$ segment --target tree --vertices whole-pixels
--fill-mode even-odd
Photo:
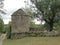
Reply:
[[[2,8],[4,7],[4,2],[3,4],[4,0],[0,0],[0,19],[2,16],[2,14],[6,14],[6,10]]]
[[[46,26],[49,28],[49,31],[52,31],[53,29],[54,23],[55,23],[59,22],[60,18],[60,0],[31,0],[32,3],[35,4],[36,8],[37,8],[37,12],[39,12],[36,14],[40,14],[36,17],[40,18],[39,15],[42,16],[42,20],[45,21]],[[47,25],[48,25],[49,26],[47,26]]]
[[[6,9],[3,9],[4,5],[4,0],[0,0],[0,13],[6,14],[4,10]]]
[[[0,32],[2,32],[4,28],[4,24],[2,19],[0,19]]]
[[[12,22],[10,20],[9,25],[8,23],[6,28],[9,29],[5,32],[7,32],[7,38],[10,39],[11,39],[11,28]]]

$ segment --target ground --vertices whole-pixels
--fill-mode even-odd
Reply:
[[[60,37],[27,37],[25,38],[12,40],[13,39],[5,39],[3,43],[3,45],[60,45]]]
[[[6,34],[1,34],[0,39],[0,45],[2,45],[3,41],[5,38]]]

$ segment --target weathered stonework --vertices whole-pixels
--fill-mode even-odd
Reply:
[[[29,17],[22,9],[20,9],[18,10],[12,14],[12,28],[11,33],[15,33],[28,32],[29,30],[29,20],[30,22]]]

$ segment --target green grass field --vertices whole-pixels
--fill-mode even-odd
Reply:
[[[4,40],[3,45],[60,45],[60,37],[27,37],[25,38],[13,40],[7,39]]]

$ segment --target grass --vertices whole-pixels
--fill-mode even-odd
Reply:
[[[24,38],[15,40],[7,39],[4,40],[3,45],[60,45],[60,37],[28,37]]]

